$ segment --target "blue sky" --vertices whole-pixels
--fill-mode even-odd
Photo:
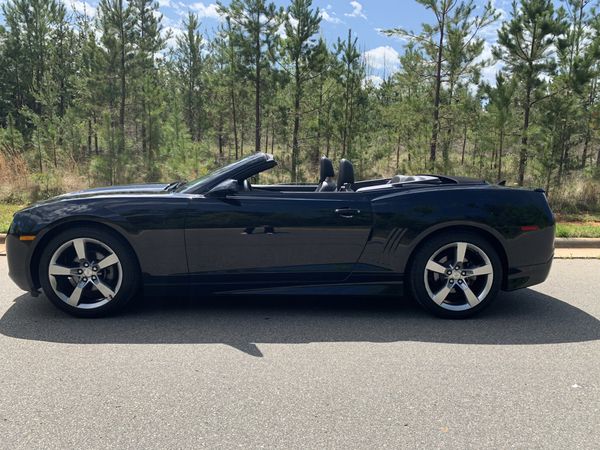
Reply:
[[[392,72],[398,68],[398,56],[402,53],[403,43],[400,39],[383,36],[378,30],[388,28],[398,27],[418,31],[422,22],[431,22],[433,18],[432,13],[413,0],[313,0],[313,6],[321,9],[322,21],[322,32],[329,43],[335,42],[338,37],[346,38],[349,27],[358,36],[360,48],[364,52],[370,75],[376,78]],[[204,33],[210,35],[218,27],[220,18],[217,12],[216,0],[158,0],[163,17],[164,27],[176,34],[180,28],[182,19],[189,10],[199,15],[202,23],[201,28]],[[68,7],[81,12],[85,9],[92,16],[95,12],[97,0],[64,0]],[[492,25],[483,35],[486,40],[485,56],[489,56],[491,48],[495,40],[497,26]],[[504,16],[510,9],[510,0],[494,0],[495,6]],[[498,67],[492,67],[484,72],[484,77],[492,80]],[[285,7],[290,3],[286,0],[274,0],[276,4]],[[482,6],[486,0],[475,0]]]

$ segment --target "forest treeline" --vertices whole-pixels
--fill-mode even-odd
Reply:
[[[33,185],[47,191],[64,189],[64,179],[74,178],[87,184],[98,184],[194,178],[223,163],[259,150],[274,153],[280,164],[275,175],[282,181],[315,181],[319,155],[352,160],[360,177],[406,173],[440,172],[541,187],[558,196],[576,183],[591,196],[586,202],[600,204],[600,115],[598,81],[600,74],[600,20],[592,0],[516,0],[506,12],[473,0],[416,0],[427,9],[431,20],[415,31],[398,28],[380,31],[404,42],[398,70],[381,80],[373,75],[352,29],[330,43],[321,34],[321,12],[308,0],[291,0],[285,9],[263,0],[236,0],[218,6],[221,17],[217,31],[203,35],[199,18],[190,12],[175,35],[167,31],[155,0],[101,0],[93,16],[87,11],[72,12],[62,0],[8,0],[1,6],[0,47],[0,166],[5,180]],[[490,67],[499,68],[494,80],[481,76]]]

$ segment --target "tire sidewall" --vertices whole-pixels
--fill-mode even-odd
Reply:
[[[114,233],[93,227],[79,227],[66,230],[51,238],[41,253],[39,265],[39,276],[40,284],[47,298],[56,306],[72,315],[79,317],[99,317],[109,315],[125,307],[133,298],[139,287],[139,267],[131,249]],[[104,305],[93,309],[83,309],[74,307],[61,300],[55,293],[50,283],[48,269],[52,256],[57,249],[66,242],[77,238],[91,238],[104,243],[114,251],[120,261],[123,274],[123,279],[119,290],[114,298]]]
[[[418,303],[426,309],[439,317],[460,319],[469,317],[479,312],[489,306],[497,296],[502,284],[503,273],[501,260],[494,246],[486,239],[476,234],[467,232],[449,232],[432,237],[423,244],[416,252],[410,268],[410,275],[409,280],[411,293]],[[448,310],[438,305],[430,298],[425,286],[424,275],[426,264],[434,253],[444,246],[456,242],[466,242],[475,245],[487,254],[493,267],[493,282],[487,297],[475,307],[462,311],[454,311]]]

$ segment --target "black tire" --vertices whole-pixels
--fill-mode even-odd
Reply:
[[[40,284],[47,298],[58,308],[76,317],[91,318],[107,316],[120,311],[135,298],[140,286],[140,269],[136,258],[129,246],[115,233],[98,228],[78,226],[62,232],[51,239],[44,248],[40,257],[39,270]],[[122,277],[118,289],[113,297],[103,305],[86,309],[68,304],[56,294],[50,280],[49,267],[55,252],[69,241],[79,238],[95,240],[106,245],[115,253],[119,260]]]
[[[494,301],[501,287],[503,274],[501,260],[494,246],[486,239],[475,233],[456,231],[452,231],[436,235],[420,246],[412,257],[409,272],[409,279],[410,289],[413,296],[421,306],[438,317],[456,319],[471,317],[487,307]],[[446,251],[449,259],[452,249],[451,245],[456,243],[464,243],[471,244],[469,252],[474,252],[472,258],[475,259],[480,256],[476,252],[475,248],[484,252],[493,268],[491,285],[487,283],[488,278],[483,279],[484,275],[480,277],[478,282],[476,277],[469,279],[469,283],[478,283],[488,288],[481,290],[481,294],[487,292],[477,305],[471,306],[466,298],[466,294],[458,287],[458,282],[467,284],[467,279],[456,278],[452,275],[438,275],[431,271],[426,272],[426,267],[431,258],[442,249],[449,247]],[[438,286],[454,286],[454,290],[450,291],[449,296],[456,300],[448,302],[444,301],[441,306],[433,300],[429,292],[436,293],[426,285],[425,277],[436,276]],[[460,305],[460,299],[464,295],[464,305]],[[462,310],[452,310],[447,308],[469,308]],[[455,266],[451,261],[448,266]],[[449,285],[450,281],[457,284]],[[466,265],[470,264],[467,260]]]

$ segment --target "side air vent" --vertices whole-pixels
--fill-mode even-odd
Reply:
[[[396,250],[399,245],[402,238],[406,232],[407,228],[394,228],[389,235],[384,248],[384,253],[392,253]]]

